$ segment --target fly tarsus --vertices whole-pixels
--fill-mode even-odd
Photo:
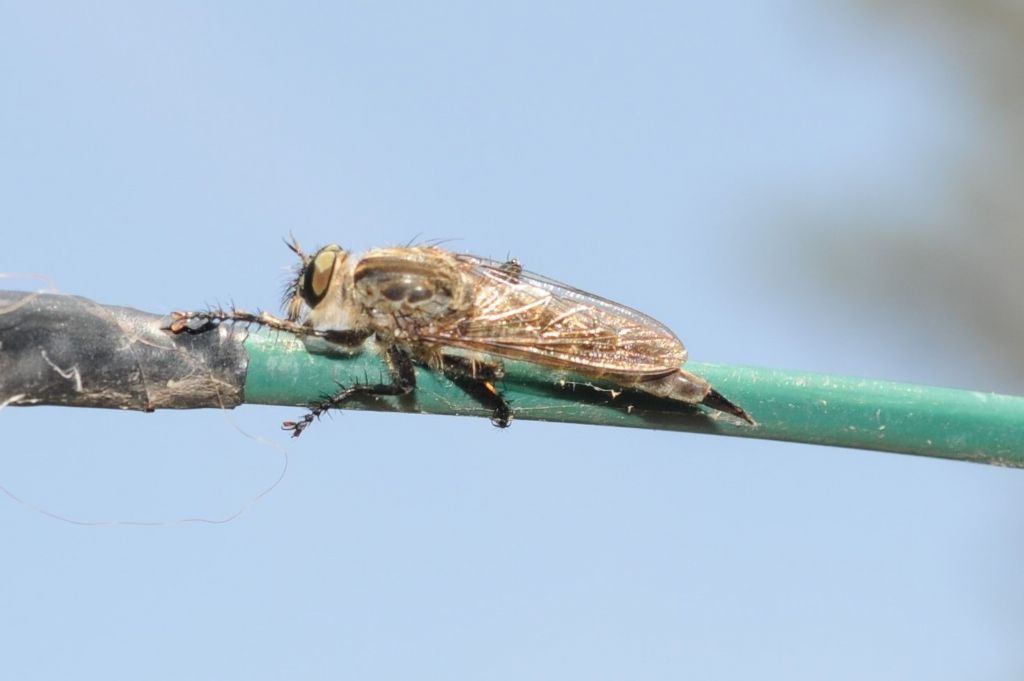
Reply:
[[[496,427],[507,428],[515,417],[512,407],[495,385],[495,381],[504,377],[504,369],[501,364],[484,362],[446,354],[443,358],[443,373],[460,388],[486,408],[492,409],[491,422]]]
[[[509,283],[515,284],[519,283],[524,268],[519,260],[515,258],[511,258],[500,265],[498,269],[500,270]]]
[[[318,403],[311,405],[309,410],[299,421],[284,421],[281,429],[291,431],[293,437],[299,437],[306,428],[330,409],[339,408],[349,399],[359,396],[391,397],[408,395],[416,389],[415,369],[410,357],[406,352],[397,347],[392,346],[385,352],[391,374],[392,383],[357,383],[347,387],[343,387],[333,395],[327,396]]]
[[[522,274],[523,270],[523,265],[517,258],[511,258],[501,265],[502,270],[516,277]]]
[[[482,389],[487,392],[495,403],[494,410],[490,419],[491,423],[496,427],[504,429],[510,426],[514,417],[514,413],[511,406],[501,393],[491,382],[483,382],[481,385]]]

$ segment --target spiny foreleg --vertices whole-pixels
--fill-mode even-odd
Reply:
[[[280,318],[267,312],[252,313],[242,309],[234,308],[227,310],[219,308],[205,311],[177,311],[170,314],[170,322],[163,327],[175,334],[183,333],[194,334],[207,332],[226,322],[232,322],[258,326],[288,333],[300,337],[318,337],[337,344],[352,346],[360,345],[371,335],[370,331],[361,329],[349,330],[319,329],[287,319]]]

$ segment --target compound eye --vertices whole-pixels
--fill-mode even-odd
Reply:
[[[333,272],[336,263],[338,251],[324,249],[318,253],[307,267],[304,291],[308,303],[312,306],[324,298],[330,285]]]

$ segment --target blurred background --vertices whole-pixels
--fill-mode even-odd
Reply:
[[[450,249],[522,261],[528,268],[644,310],[676,329],[696,360],[789,368],[1024,394],[1024,230],[1024,9],[994,0],[919,2],[518,3],[514,5],[379,3],[5,3],[0,10],[0,271],[51,276],[63,292],[158,312],[225,302],[274,309],[295,260],[280,241],[292,231],[308,249],[334,241],[354,250],[439,237]],[[0,652],[9,678],[279,679],[283,678],[670,679],[1019,679],[1024,672],[1024,476],[1020,471],[886,454],[714,437],[520,422],[503,432],[478,419],[346,412],[289,441],[277,427],[302,410],[246,406],[233,411],[130,413],[51,408],[0,411],[0,484],[24,503],[0,495]],[[33,506],[80,521],[154,521],[158,527],[78,526],[33,511]],[[38,280],[10,278],[3,288],[40,288]],[[252,501],[278,477],[287,458],[287,475],[266,497]],[[215,525],[179,521],[225,518],[244,508],[234,521]]]

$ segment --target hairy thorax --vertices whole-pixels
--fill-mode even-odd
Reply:
[[[415,330],[420,327],[466,316],[472,306],[473,287],[458,261],[445,251],[428,247],[416,249],[378,249],[365,254],[353,268],[351,289],[356,303],[364,310],[378,335],[403,340],[403,336],[415,335]]]

